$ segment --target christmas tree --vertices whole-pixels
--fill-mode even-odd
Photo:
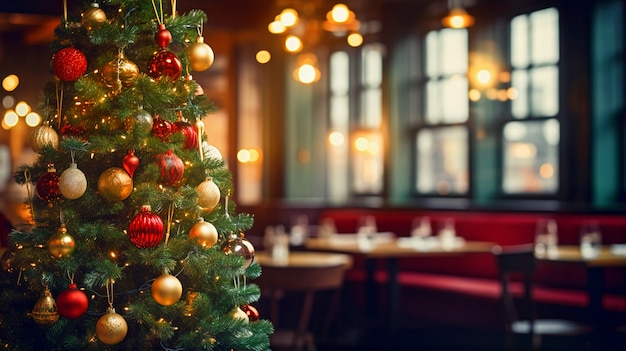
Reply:
[[[259,265],[254,262],[254,248],[243,234],[254,224],[252,215],[237,212],[234,202],[228,200],[233,191],[232,176],[219,152],[207,142],[202,119],[216,109],[189,73],[209,69],[214,59],[212,48],[203,41],[202,30],[208,16],[198,9],[179,15],[174,0],[163,5],[162,0],[106,0],[103,4],[92,3],[73,14],[66,4],[51,47],[51,79],[44,89],[40,108],[44,123],[33,131],[30,146],[40,155],[34,164],[21,166],[14,178],[34,195],[28,200],[32,211],[31,230],[11,232],[9,250],[3,255],[0,300],[0,350],[269,350],[269,335],[274,331],[270,322],[260,318],[253,305],[260,297],[260,289],[252,281],[262,273]]]

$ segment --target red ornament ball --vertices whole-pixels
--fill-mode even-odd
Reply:
[[[165,50],[161,50],[154,55],[151,59],[148,66],[148,75],[153,78],[156,79],[163,76],[168,76],[171,80],[175,80],[181,76],[182,70],[182,63],[180,59],[173,53],[169,51]]]
[[[84,54],[80,51],[72,47],[67,47],[62,49],[52,56],[52,69],[56,77],[63,81],[71,82],[76,80],[85,74],[87,67],[87,60]]]
[[[157,44],[160,48],[165,48],[171,42],[172,38],[171,32],[170,31],[166,29],[164,24],[159,24],[157,32],[155,34],[155,40]]]
[[[58,199],[62,196],[59,187],[59,183],[60,181],[55,169],[51,166],[48,171],[41,176],[37,181],[36,186],[36,190],[38,197],[42,200],[50,202]]]
[[[197,148],[198,144],[198,134],[194,126],[187,122],[179,121],[174,124],[173,127],[174,132],[183,134],[184,138],[184,143],[183,148],[187,150],[192,150]]]
[[[153,118],[152,134],[159,138],[163,141],[167,141],[167,139],[172,135],[173,131],[172,123],[157,116]]]
[[[58,313],[62,316],[69,319],[76,319],[82,316],[88,310],[88,298],[84,292],[78,289],[76,283],[70,283],[68,288],[60,293],[56,300]]]
[[[166,153],[160,154],[156,156],[156,161],[161,171],[161,175],[160,179],[163,184],[166,185],[172,186],[179,182],[182,178],[184,173],[184,164],[182,160],[170,149]]]
[[[129,225],[127,233],[132,243],[139,248],[147,248],[156,246],[160,243],[164,236],[164,225],[162,219],[157,215],[151,212],[151,207],[145,204],[142,208],[140,213],[135,216]]]
[[[248,317],[249,321],[254,322],[259,320],[260,316],[260,315],[257,309],[251,305],[247,304],[245,304],[240,307],[240,308]]]

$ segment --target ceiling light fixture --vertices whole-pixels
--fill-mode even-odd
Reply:
[[[442,19],[442,23],[445,27],[452,28],[467,28],[473,26],[474,22],[474,17],[467,13],[467,11],[460,5],[461,1],[457,0],[448,0],[448,7],[449,11],[447,16]]]

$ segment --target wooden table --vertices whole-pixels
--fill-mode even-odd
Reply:
[[[335,252],[360,256],[365,259],[367,295],[368,306],[376,306],[377,299],[374,273],[377,260],[385,260],[388,274],[389,304],[388,331],[391,335],[395,333],[399,316],[400,288],[398,281],[399,259],[409,257],[435,257],[461,255],[473,253],[490,253],[494,243],[486,242],[466,241],[459,237],[448,244],[444,244],[435,237],[431,237],[417,244],[414,238],[398,238],[392,233],[378,233],[373,235],[373,239],[367,244],[356,234],[339,234],[326,238],[308,238],[306,245],[307,249],[312,250]],[[372,307],[371,312],[376,313],[377,309]]]
[[[277,329],[270,339],[272,346],[280,346],[294,348],[298,350],[306,346],[310,348],[314,347],[312,335],[308,331],[308,324],[310,320],[314,299],[315,292],[325,290],[336,290],[335,298],[327,316],[327,325],[331,322],[336,305],[339,291],[343,284],[345,270],[351,267],[352,259],[349,255],[323,252],[290,252],[286,257],[279,259],[273,258],[268,252],[256,252],[254,261],[262,266],[262,274],[256,281],[263,293],[269,296],[271,304],[271,319]],[[304,299],[298,325],[296,330],[279,330],[279,308],[278,303],[282,293],[291,292],[304,292]]]
[[[576,245],[559,245],[550,249],[536,253],[537,260],[544,262],[581,264],[585,266],[587,271],[587,287],[589,295],[589,305],[588,305],[591,321],[601,332],[606,329],[602,300],[605,288],[604,280],[605,280],[604,274],[605,268],[612,267],[626,267],[626,246],[602,246],[596,255],[592,256],[584,256],[581,251],[580,247]]]

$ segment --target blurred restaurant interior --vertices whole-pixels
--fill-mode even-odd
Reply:
[[[327,350],[505,350],[513,329],[504,319],[499,254],[530,243],[533,254],[533,304],[538,318],[563,319],[590,325],[593,330],[566,338],[547,336],[534,346],[543,350],[622,350],[626,345],[626,1],[616,0],[178,0],[179,12],[201,9],[209,16],[202,35],[216,56],[211,69],[192,74],[218,111],[203,118],[208,142],[232,172],[238,211],[252,213],[256,224],[246,235],[254,244],[264,274],[258,282],[264,292],[259,307],[260,314],[276,318],[275,350],[286,340],[286,349]],[[1,1],[0,6],[0,98],[0,209],[7,227],[17,227],[27,213],[26,190],[13,181],[14,170],[38,157],[29,144],[30,133],[42,122],[37,110],[42,87],[51,78],[49,45],[63,13],[95,1],[106,11],[108,0],[67,0],[67,9],[61,0]],[[511,289],[515,305],[522,305],[521,279]],[[307,259],[322,261],[320,252],[333,253],[328,264],[306,266]],[[339,261],[343,269],[317,273],[316,269],[334,267]],[[280,341],[282,329],[293,331]],[[516,348],[528,340],[511,343]]]

